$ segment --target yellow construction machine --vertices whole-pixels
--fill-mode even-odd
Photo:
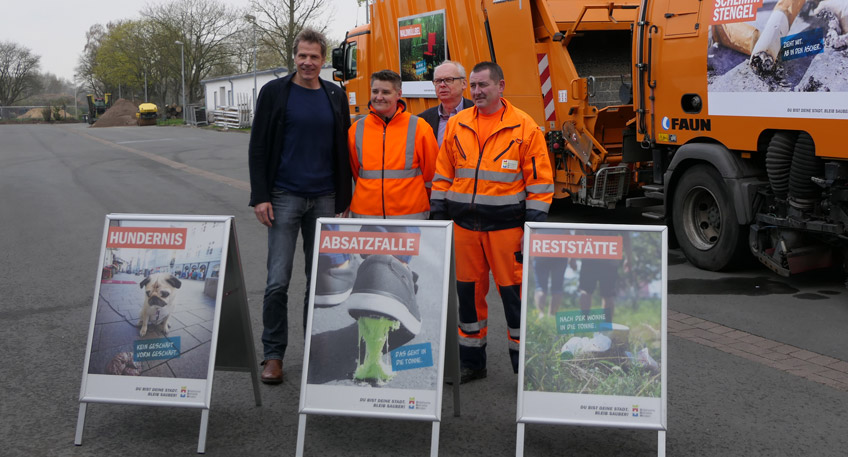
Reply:
[[[136,113],[137,123],[138,126],[152,125],[156,125],[157,121],[158,113],[158,109],[156,105],[152,103],[143,103],[139,105],[138,112]]]

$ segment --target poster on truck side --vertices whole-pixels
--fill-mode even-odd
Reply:
[[[445,10],[440,10],[398,19],[398,40],[400,63],[400,72],[402,83],[402,92],[404,97],[423,97],[436,98],[435,88],[432,82],[435,67],[447,59],[447,48],[445,18]]]
[[[721,115],[767,117],[833,119],[848,119],[848,38],[848,2],[841,0],[712,0],[704,6],[712,9],[709,15],[709,47],[707,60],[708,80],[708,110],[710,116]]]
[[[322,219],[318,221],[313,259],[300,405],[300,413],[383,417],[426,420],[440,420],[447,301],[450,260],[451,223],[447,221],[344,219]]]
[[[232,218],[228,216],[107,215],[105,223],[81,388],[80,401],[209,408],[218,330],[224,273]]]
[[[663,226],[544,223],[527,223],[525,227],[522,302],[517,421],[521,423],[549,423],[666,430],[666,403],[667,229]]]

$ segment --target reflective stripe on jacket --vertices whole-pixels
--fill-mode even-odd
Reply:
[[[431,127],[422,119],[407,112],[403,101],[399,101],[395,115],[386,123],[382,117],[372,110],[370,114],[354,123],[349,132],[348,141],[351,169],[356,182],[350,210],[353,217],[378,218],[402,218],[425,219],[429,216],[429,197],[431,184],[434,174],[438,146]]]
[[[452,219],[463,228],[480,231],[499,230],[522,226],[525,221],[544,221],[553,198],[553,175],[544,137],[537,124],[525,113],[515,108],[506,99],[501,99],[505,107],[501,119],[488,138],[480,138],[477,129],[478,107],[467,109],[452,117],[447,126],[437,161],[431,198],[431,211],[436,217]]]

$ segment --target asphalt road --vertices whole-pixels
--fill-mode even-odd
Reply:
[[[261,306],[265,274],[265,233],[248,206],[247,134],[190,128],[132,127],[94,129],[81,125],[1,125],[0,130],[0,229],[2,296],[0,304],[0,454],[13,456],[52,455],[192,455],[196,449],[201,412],[189,409],[89,404],[83,446],[73,446],[83,363],[105,214],[112,213],[235,215],[257,358],[261,358]],[[785,280],[754,264],[726,274],[701,271],[686,263],[679,251],[670,250],[668,307],[677,318],[741,335],[756,335],[770,347],[803,349],[793,359],[827,360],[827,378],[768,364],[766,358],[711,345],[691,331],[668,337],[668,456],[843,456],[848,448],[848,370],[839,371],[848,365],[848,292],[837,272],[814,273]],[[292,455],[295,451],[303,348],[301,328],[293,325],[285,365],[285,382],[279,386],[261,386],[262,407],[255,406],[250,378],[246,373],[216,372],[206,447],[208,455]],[[454,417],[450,390],[445,389],[440,434],[441,456],[514,455],[516,382],[508,361],[503,316],[498,297],[491,293],[489,378],[462,387],[462,415]],[[305,455],[348,456],[429,455],[431,428],[428,423],[309,415]],[[525,455],[614,456],[656,455],[656,432],[571,426],[527,425]],[[553,220],[634,223],[633,213],[592,211],[556,204]],[[303,291],[302,256],[297,256],[291,293],[296,304]],[[291,306],[290,322],[300,322],[301,309]]]

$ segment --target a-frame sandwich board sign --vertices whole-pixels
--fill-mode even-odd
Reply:
[[[204,454],[214,370],[245,371],[251,374],[256,405],[261,405],[258,374],[244,280],[233,216],[109,214],[105,220],[80,392],[80,405],[74,444],[81,446],[87,403],[102,403],[196,408],[202,410],[197,452]]]
[[[449,307],[452,223],[448,221],[353,219],[319,218],[316,229],[303,374],[301,388],[296,456],[304,455],[306,416],[312,414],[428,421],[432,422],[431,456],[438,455],[439,428],[446,353],[457,348],[446,348],[446,326]]]
[[[529,222],[525,224],[520,352],[518,384],[516,457],[523,456],[525,423],[537,423],[656,430],[658,434],[658,456],[664,456],[667,425],[667,229],[663,226]],[[552,298],[551,303],[539,298],[546,295]],[[541,295],[529,293],[535,289],[542,291]]]

